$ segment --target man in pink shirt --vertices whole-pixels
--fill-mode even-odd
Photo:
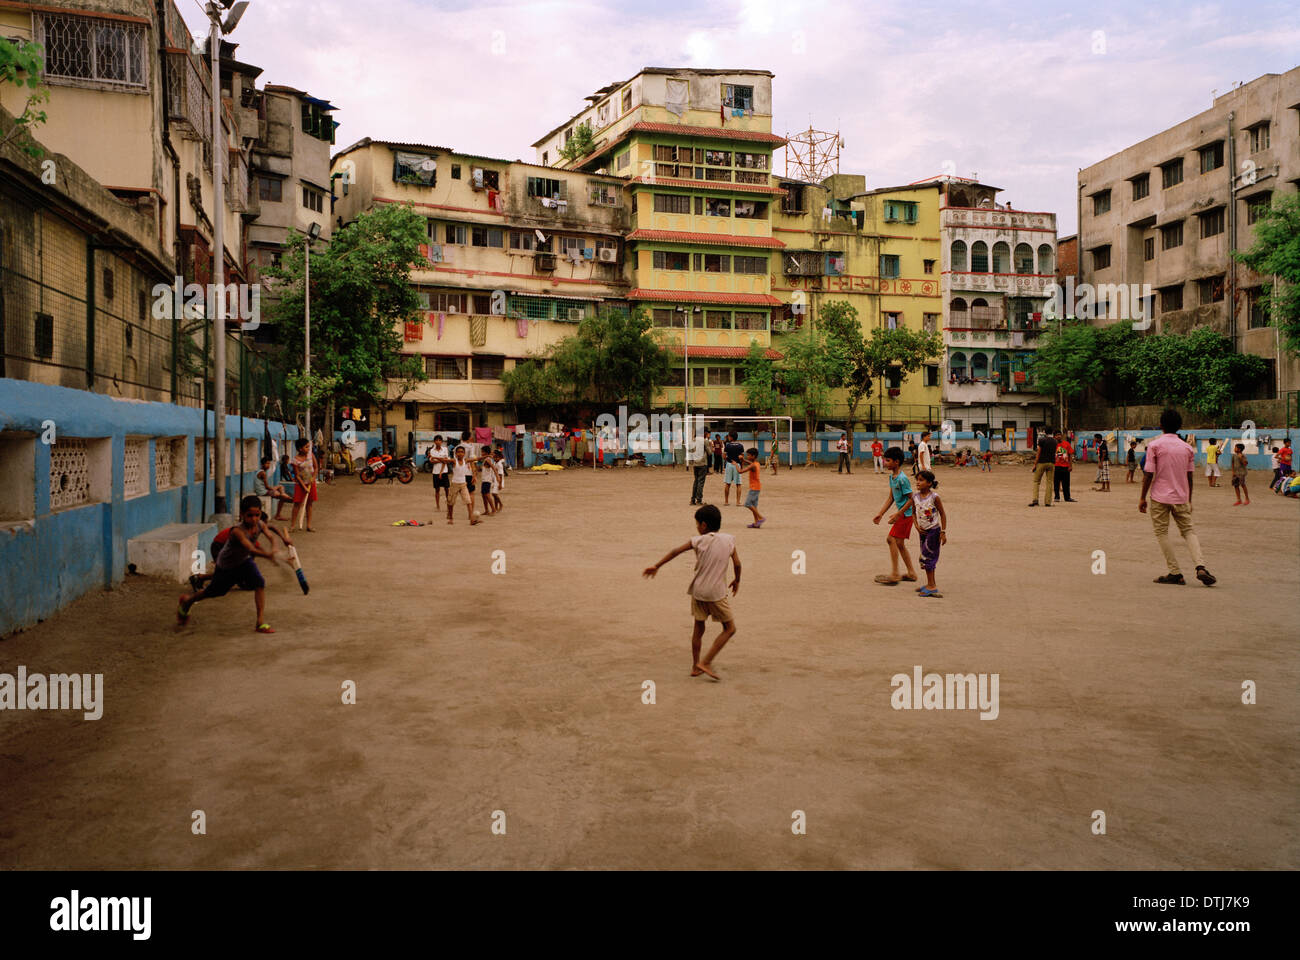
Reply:
[[[1168,539],[1168,529],[1171,516],[1191,553],[1196,571],[1196,578],[1209,587],[1217,581],[1206,568],[1198,539],[1193,529],[1191,500],[1195,453],[1177,434],[1182,424],[1182,417],[1176,410],[1167,409],[1160,416],[1162,435],[1147,444],[1143,481],[1138,507],[1141,513],[1148,513],[1148,492],[1150,492],[1150,512],[1155,536],[1167,562],[1168,573],[1155,579],[1156,583],[1181,585],[1186,583]]]

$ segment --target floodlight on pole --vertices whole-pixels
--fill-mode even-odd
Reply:
[[[304,368],[306,383],[306,409],[305,414],[306,436],[310,444],[312,435],[311,428],[310,347],[310,254],[311,244],[319,237],[321,230],[320,223],[314,222],[310,225],[304,245],[305,250],[304,271],[304,299],[305,321],[304,356]]]

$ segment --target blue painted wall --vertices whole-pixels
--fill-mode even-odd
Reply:
[[[210,412],[168,404],[120,400],[86,391],[0,378],[0,432],[13,439],[15,433],[34,446],[34,518],[25,522],[0,522],[0,636],[37,622],[91,590],[111,587],[125,578],[127,540],[168,523],[199,523],[212,513],[216,490],[213,481],[208,482],[205,499],[202,478],[195,479],[194,459],[196,440],[212,437],[216,421]],[[50,512],[50,446],[41,440],[46,420],[53,422],[57,438],[109,439],[111,446],[111,495],[108,500]],[[150,438],[147,454],[149,493],[126,499],[124,493],[124,455],[127,436],[158,438],[187,437],[187,474],[184,484],[159,492],[154,475],[154,440]],[[251,493],[258,463],[244,463],[245,469],[226,478],[227,505],[235,511],[241,493]],[[241,417],[226,416],[231,471],[239,471]],[[263,420],[242,419],[243,438],[262,441]],[[296,427],[271,422],[272,437],[280,441],[297,438]],[[207,550],[215,530],[200,538],[199,548]]]

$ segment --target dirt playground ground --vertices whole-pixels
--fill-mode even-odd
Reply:
[[[689,553],[645,581],[640,571],[693,534],[688,475],[671,467],[511,477],[504,512],[478,525],[391,527],[393,520],[434,518],[430,480],[365,488],[349,477],[323,490],[314,533],[296,537],[312,592],[304,598],[291,574],[264,562],[274,636],[255,635],[252,597],[238,593],[198,605],[188,630],[173,629],[178,586],[140,578],[76,603],[54,618],[0,643],[0,671],[104,673],[104,714],[97,722],[69,712],[6,712],[0,720],[0,867],[363,867],[1293,868],[1300,864],[1297,726],[1300,504],[1270,494],[1264,473],[1252,474],[1253,506],[1231,507],[1232,490],[1195,487],[1195,519],[1217,587],[1153,585],[1164,563],[1121,471],[1108,495],[1088,490],[1094,466],[1078,465],[1073,504],[1027,510],[1030,468],[938,469],[951,532],[938,569],[942,600],[872,582],[888,566],[883,527],[871,525],[887,486],[869,467],[841,477],[830,467],[763,474],[764,529],[747,530],[748,511],[725,508],[723,531],[736,535],[743,568],[735,638],[716,663],[723,682],[689,678]],[[999,675],[997,719],[969,710],[893,710],[891,677],[922,671]],[[706,499],[721,502],[721,478],[710,476]],[[1243,681],[1257,685],[1257,704],[1243,705]],[[341,702],[345,680],[356,683],[356,704]],[[196,810],[206,816],[205,836],[190,829]],[[654,704],[643,703],[643,682],[654,681]],[[807,572],[791,572],[802,550]]]

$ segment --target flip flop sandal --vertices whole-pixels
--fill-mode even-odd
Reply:
[[[1185,585],[1186,582],[1183,576],[1181,575],[1165,575],[1155,578],[1153,582],[1160,584],[1166,584]]]
[[[1217,582],[1217,578],[1210,574],[1208,570],[1203,567],[1197,569],[1195,576],[1196,578],[1207,586],[1210,586]]]
[[[875,578],[875,582],[882,585],[895,586],[901,581],[891,578],[886,575],[877,575]]]
[[[900,579],[907,582],[915,582],[919,579],[917,576],[903,575]]]
[[[922,597],[937,598],[941,598],[942,594],[936,590],[931,590],[927,588],[924,588],[918,591],[918,595]]]
[[[255,632],[263,634],[271,634],[277,632],[268,624],[262,623],[255,628]]]

